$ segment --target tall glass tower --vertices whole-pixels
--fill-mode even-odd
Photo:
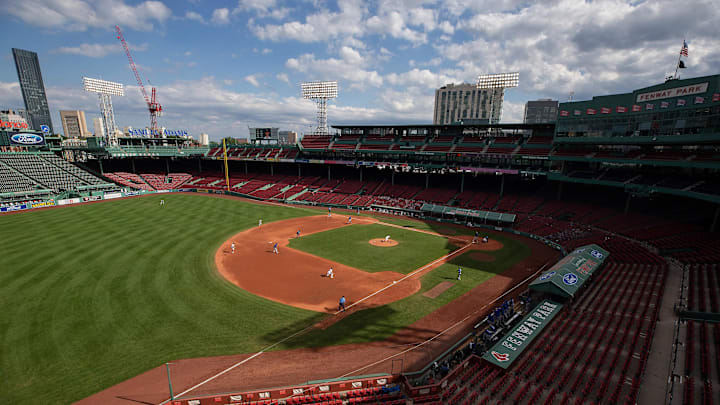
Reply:
[[[25,105],[29,118],[29,123],[32,128],[37,130],[41,129],[41,125],[47,125],[50,129],[50,133],[54,133],[46,95],[37,53],[30,51],[13,48],[12,50],[15,62],[21,89]]]

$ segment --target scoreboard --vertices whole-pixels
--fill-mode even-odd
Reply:
[[[250,131],[249,136],[252,143],[278,143],[279,139],[279,128],[250,128],[249,131]]]

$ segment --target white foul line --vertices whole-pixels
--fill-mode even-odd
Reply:
[[[441,257],[426,265],[422,267],[417,269],[396,281],[399,283],[416,274],[441,261],[449,258],[466,249],[472,245],[468,244],[446,255]],[[394,282],[359,300],[348,306],[350,308],[368,299],[389,288],[397,284]],[[335,315],[339,314],[342,311],[336,311]]]
[[[341,379],[355,374],[361,371],[396,357],[412,351],[429,343],[441,336],[478,313],[507,295],[541,272],[547,266],[548,262],[546,262],[542,267],[509,290],[497,297],[492,301],[484,305],[480,308],[467,315],[467,316],[430,338],[414,346],[397,353],[354,370],[335,378],[336,379]],[[311,390],[318,385],[303,390],[303,393]],[[286,399],[291,397],[295,394],[285,398]]]
[[[426,344],[434,340],[459,324],[465,321],[478,312],[500,299],[526,282],[529,278],[533,277],[545,267],[546,263],[541,269],[495,299],[439,333],[433,337],[421,343],[414,347],[408,349],[345,374],[339,378],[345,377],[413,350]],[[186,390],[176,395],[173,395],[176,399],[217,378],[236,368],[278,345],[314,327],[316,325],[310,325],[305,328],[288,336],[281,340],[260,350],[260,351],[197,384]],[[470,243],[410,273],[397,281],[402,281],[422,271],[440,261],[455,255],[471,246]],[[351,307],[381,292],[395,284],[395,282],[371,294],[348,306]],[[170,398],[158,404],[162,405],[171,401]],[[340,311],[335,312],[337,315]]]

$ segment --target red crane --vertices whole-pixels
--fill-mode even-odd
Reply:
[[[150,115],[151,123],[149,128],[153,131],[158,131],[157,117],[162,114],[162,107],[156,100],[156,88],[152,86],[151,93],[151,97],[149,97],[142,82],[142,80],[135,65],[134,61],[131,55],[130,50],[119,26],[115,26],[117,37],[120,40],[128,58],[130,65],[147,105]]]

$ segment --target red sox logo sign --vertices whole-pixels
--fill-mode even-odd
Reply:
[[[510,356],[506,353],[499,353],[495,351],[492,351],[491,354],[497,361],[502,362],[509,361]]]

